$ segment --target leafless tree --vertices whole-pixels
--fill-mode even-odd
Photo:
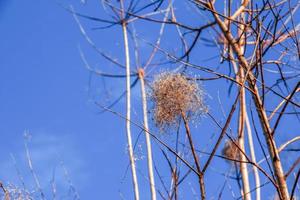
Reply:
[[[299,148],[288,148],[299,143],[299,133],[290,134],[291,126],[299,128],[300,54],[299,36],[300,32],[299,13],[300,2],[296,0],[264,0],[259,2],[248,0],[237,1],[225,0],[221,2],[205,0],[174,1],[170,0],[140,1],[135,0],[125,1],[110,1],[104,0],[100,2],[107,17],[103,18],[80,12],[80,8],[66,7],[73,15],[82,34],[88,43],[97,53],[115,68],[110,72],[90,66],[82,51],[80,51],[83,62],[90,72],[107,80],[118,78],[124,79],[125,89],[116,100],[106,106],[103,102],[96,102],[100,109],[110,112],[125,120],[129,155],[135,199],[146,198],[139,191],[132,132],[132,126],[144,131],[146,140],[149,186],[153,200],[157,198],[157,194],[163,199],[183,199],[185,193],[193,193],[182,185],[193,175],[200,178],[198,182],[192,182],[193,187],[200,189],[194,193],[203,200],[212,198],[204,190],[213,185],[208,183],[211,170],[224,176],[224,185],[213,198],[221,198],[226,185],[232,180],[237,180],[237,189],[241,194],[236,198],[236,189],[230,188],[233,198],[249,200],[254,197],[259,200],[268,198],[262,191],[264,186],[268,184],[275,196],[283,200],[293,199],[299,192],[299,154]],[[160,75],[166,72],[182,78],[181,83],[189,80],[197,83],[201,81],[208,85],[216,83],[216,90],[229,92],[226,101],[220,101],[221,113],[217,105],[208,105],[209,109],[204,112],[196,112],[197,105],[191,103],[192,108],[181,106],[175,99],[188,104],[189,100],[183,96],[188,90],[173,79],[165,84],[168,77]],[[81,20],[94,21],[98,26],[95,31],[114,28],[115,33],[110,37],[118,37],[120,31],[123,35],[124,55],[116,53],[111,56],[92,40]],[[139,80],[141,89],[142,125],[131,119],[132,104],[131,90],[136,86]],[[203,123],[210,123],[210,130],[205,130],[206,137],[212,135],[209,140],[199,140],[200,136],[195,137],[194,130],[190,129],[189,122],[200,120],[201,116],[207,116]],[[236,173],[236,177],[230,172],[220,171],[215,164],[217,158],[221,158],[221,162],[226,161]],[[112,109],[126,95],[126,117]],[[169,104],[171,108],[163,114],[168,117],[166,128],[158,129],[154,125],[160,125],[162,121],[157,118]],[[147,98],[146,86],[151,91],[164,93],[160,97],[162,104],[155,102],[158,98]],[[153,113],[156,123],[149,127],[147,103],[153,104]],[[155,166],[156,158],[165,160],[170,172],[160,170]],[[175,140],[162,137],[160,132],[174,132]],[[170,174],[170,188],[167,187],[162,175]],[[159,149],[161,154],[152,154],[152,142]],[[205,51],[213,53],[212,58],[204,59]],[[216,96],[212,95],[213,91],[206,90],[206,94],[217,100]],[[165,82],[155,82],[157,75]],[[181,126],[185,129],[186,135],[180,134]],[[125,64],[117,57],[125,57]],[[150,33],[144,33],[148,26]],[[219,133],[212,133],[217,127]],[[221,147],[225,143],[222,154]],[[293,162],[287,162],[288,158]]]

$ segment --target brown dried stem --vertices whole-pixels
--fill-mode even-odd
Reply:
[[[190,129],[189,127],[187,118],[185,113],[182,110],[181,115],[181,116],[184,122],[186,132],[189,142],[192,153],[196,167],[196,168],[198,172],[198,177],[200,189],[201,195],[202,200],[203,200],[207,197],[205,195],[205,190],[204,177],[202,172],[201,171],[199,159],[196,153],[195,148],[193,142],[192,135],[191,137]]]
[[[281,198],[284,200],[289,200],[289,194],[282,166],[279,155],[277,150],[275,141],[272,136],[272,130],[269,123],[264,106],[263,106],[262,102],[257,85],[256,84],[256,79],[250,70],[249,72],[249,76],[245,77],[247,80],[249,87],[255,92],[251,93],[258,113],[260,122],[262,126],[266,142],[267,143],[269,152],[272,158],[273,167],[277,180]],[[247,71],[250,67],[245,57],[243,52],[239,46],[237,41],[233,36],[230,30],[227,29],[227,27],[216,12],[213,4],[209,3],[208,7],[215,12],[211,12],[220,28],[227,40],[229,45],[231,46],[239,61],[241,66]]]

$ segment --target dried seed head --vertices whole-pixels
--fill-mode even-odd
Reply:
[[[196,82],[192,80],[188,80],[188,78],[182,74],[176,73],[165,72],[158,75],[154,78],[154,82],[152,84],[152,93],[149,95],[154,103],[154,119],[157,126],[164,129],[165,128],[173,125],[177,125],[179,119],[181,115],[181,112],[188,113],[189,117],[196,116],[202,114],[207,110],[203,103],[203,93]]]
[[[225,156],[226,158],[228,158],[228,159],[232,159],[232,160],[239,160],[239,150],[238,147],[235,144],[238,144],[237,141],[234,141],[234,142],[230,140],[225,143],[225,145],[222,151],[223,156]],[[234,143],[235,142],[235,144]]]

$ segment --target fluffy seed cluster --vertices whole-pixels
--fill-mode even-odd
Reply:
[[[174,73],[166,72],[160,74],[155,77],[152,86],[152,91],[150,95],[151,98],[154,103],[154,119],[158,127],[165,128],[177,124],[182,112],[187,113],[189,117],[196,116],[202,114],[206,109],[203,103],[203,93],[196,82],[192,80],[190,80],[185,76],[178,73]]]
[[[222,151],[223,156],[225,156],[227,158],[235,160],[239,160],[239,150],[237,146],[235,145],[233,141],[230,140],[226,142],[224,147]],[[236,140],[235,142],[237,144],[238,144]]]

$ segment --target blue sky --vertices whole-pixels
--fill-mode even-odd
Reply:
[[[0,128],[1,132],[1,179],[12,182],[17,180],[15,171],[10,156],[11,152],[16,156],[18,165],[27,176],[27,182],[31,181],[26,167],[23,134],[27,129],[33,137],[29,145],[31,149],[34,164],[44,187],[48,185],[54,167],[59,165],[59,156],[63,159],[72,179],[82,195],[83,199],[91,199],[90,194],[98,196],[102,192],[97,189],[99,185],[109,194],[113,194],[118,197],[118,183],[123,171],[116,172],[102,161],[109,158],[113,167],[119,165],[117,161],[126,162],[123,137],[109,137],[117,130],[102,121],[107,120],[112,122],[117,120],[110,115],[105,116],[96,114],[97,109],[91,109],[89,105],[88,86],[89,74],[82,64],[77,47],[82,40],[77,27],[70,14],[60,7],[53,1],[33,1],[29,2],[21,1],[8,1],[1,4],[1,11],[0,24],[6,31],[1,32],[2,43],[0,51],[2,56],[1,63],[1,86],[0,91],[2,112],[0,117],[3,122]],[[109,152],[108,150],[113,144],[118,150]],[[116,187],[110,187],[113,183]]]
[[[123,72],[99,56],[86,42],[82,36],[71,14],[54,1],[49,0],[39,1],[33,1],[1,0],[0,5],[0,36],[1,40],[0,51],[0,123],[0,180],[6,184],[20,185],[15,166],[19,168],[28,188],[34,188],[33,180],[27,165],[24,144],[24,132],[30,133],[31,138],[28,144],[32,157],[34,168],[40,180],[43,189],[49,196],[51,187],[50,183],[54,170],[59,193],[61,200],[68,192],[69,183],[60,164],[61,160],[68,172],[69,177],[82,199],[132,199],[131,175],[126,172],[128,164],[124,121],[110,113],[99,114],[99,109],[94,104],[95,99],[105,104],[119,95],[125,88],[125,80],[104,80],[90,74],[82,62],[78,48],[82,49],[90,64],[105,71],[122,74]],[[124,58],[120,26],[107,30],[90,31],[94,27],[98,27],[98,24],[80,19],[97,45],[122,63]],[[225,112],[229,111],[232,98],[236,95],[228,96],[229,83],[224,87],[224,81],[214,81],[201,83],[206,92],[206,99],[209,109],[222,123],[224,119],[219,104],[218,95],[222,101]],[[197,133],[195,137],[200,149],[209,151],[213,143],[212,135],[218,134],[220,130],[207,118],[203,117],[193,130]],[[231,167],[224,162],[214,161],[218,164],[207,172],[207,185],[208,195],[212,196],[223,186],[224,177],[219,174],[220,169],[227,171]],[[138,158],[139,177],[143,199],[150,199],[146,177],[145,143],[142,137],[136,150]],[[107,16],[99,3],[90,1],[84,6],[79,1],[63,1],[64,5],[74,4],[75,9],[87,14],[95,15],[99,17]],[[144,25],[138,22],[136,28],[144,39],[151,40],[160,27],[150,24]],[[141,124],[141,111],[139,87],[133,88],[133,119]],[[284,125],[288,125],[290,135],[279,136],[279,143],[299,134],[299,128],[295,119],[284,120]],[[193,61],[208,64],[203,60],[219,53],[214,48],[208,48],[203,52],[202,47],[196,47],[195,53],[199,54]],[[165,164],[161,155],[155,159],[158,166],[164,173],[164,178],[168,180],[169,175],[166,162]],[[163,42],[170,51],[176,51],[177,38],[163,38]],[[151,48],[141,42],[141,57],[144,63]],[[124,114],[125,101],[121,100],[119,104],[114,109]],[[188,189],[197,180],[192,176],[183,187]],[[159,135],[164,140],[174,141],[174,134]],[[279,99],[269,99],[270,106],[276,105]],[[137,128],[132,128],[136,139],[140,131]],[[155,143],[155,155],[161,154]],[[231,191],[227,188],[224,195],[231,196]],[[272,195],[272,191],[265,193],[267,198]],[[232,187],[236,188],[236,183],[232,181]],[[16,158],[16,166],[11,156]],[[170,33],[177,30],[169,28]],[[214,60],[214,64],[218,65],[218,60]],[[284,130],[284,126],[279,126],[280,130]],[[186,196],[192,198],[192,192]],[[153,131],[157,131],[152,124]],[[179,14],[179,18],[185,16]],[[235,194],[239,196],[236,189]]]

